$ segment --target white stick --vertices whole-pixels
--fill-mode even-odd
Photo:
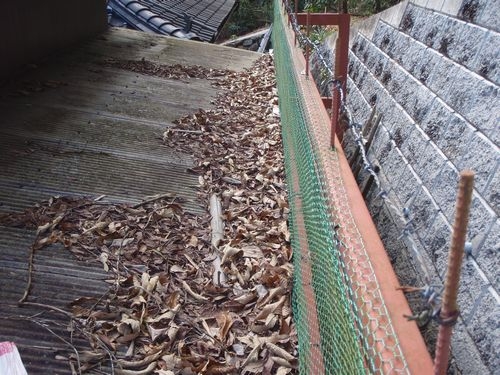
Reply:
[[[224,224],[222,220],[222,209],[220,200],[215,193],[210,198],[211,229],[211,243],[214,250],[215,259],[213,260],[212,264],[214,268],[213,279],[213,284],[218,287],[226,285],[226,277],[224,273],[221,268],[221,260],[217,250],[219,244],[222,240],[224,235]]]

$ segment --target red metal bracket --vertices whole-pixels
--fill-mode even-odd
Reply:
[[[295,13],[298,25],[306,25],[308,32],[311,25],[330,26],[338,26],[338,37],[336,43],[336,48],[334,68],[334,79],[341,82],[342,93],[344,98],[346,98],[346,90],[348,71],[349,36],[350,20],[350,14],[346,13],[299,13]],[[334,147],[336,134],[340,142],[342,142],[344,129],[339,125],[340,115],[340,109],[341,103],[340,98],[340,94],[335,90],[332,98],[324,98],[323,102],[326,108],[332,108],[331,129],[331,146]],[[309,55],[309,49],[307,45],[306,50],[306,75],[310,74],[308,61]],[[289,14],[289,23],[291,15]]]

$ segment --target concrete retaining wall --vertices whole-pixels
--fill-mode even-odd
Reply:
[[[13,72],[22,68],[23,64],[32,63],[58,49],[103,31],[107,27],[106,4],[105,0],[78,0],[74,1],[62,0],[49,0],[45,1],[31,0],[23,1],[8,1],[2,2],[2,21],[0,25],[0,57],[0,81],[10,76]]]
[[[498,0],[418,0],[402,3],[357,25],[352,29],[348,89],[348,104],[356,123],[364,125],[374,107],[383,117],[368,155],[371,163],[381,168],[380,177],[382,188],[388,195],[389,202],[380,198],[381,189],[373,187],[367,196],[367,201],[402,284],[424,285],[424,267],[430,270],[432,283],[441,285],[444,277],[451,232],[459,171],[468,167],[477,173],[467,241],[472,242],[472,254],[464,263],[459,301],[461,314],[452,343],[452,368],[469,374],[500,373],[500,302],[498,294],[500,287],[500,92],[500,4]],[[395,212],[403,213],[403,207],[411,222],[405,235]],[[436,323],[424,332],[431,346],[437,327]],[[423,258],[420,262],[408,247],[408,240],[413,241]],[[346,153],[353,152],[352,136],[347,134]],[[364,184],[368,174],[361,172],[360,185]],[[410,300],[416,310],[426,306]],[[325,50],[332,49],[333,41],[327,41]]]

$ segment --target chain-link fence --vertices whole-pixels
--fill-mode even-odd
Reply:
[[[301,374],[315,374],[408,373],[407,365],[400,348],[375,275],[361,237],[352,217],[341,175],[338,156],[328,145],[330,139],[326,125],[313,116],[316,108],[310,108],[310,100],[306,100],[313,83],[301,84],[304,79],[294,65],[299,49],[295,47],[281,2],[276,0],[273,30],[273,41],[288,185],[290,190],[292,246],[294,251],[295,277],[294,281],[293,304],[299,339],[299,365]]]

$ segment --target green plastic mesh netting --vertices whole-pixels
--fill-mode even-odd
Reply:
[[[356,327],[355,306],[351,302],[348,282],[343,267],[342,260],[334,241],[334,230],[324,192],[320,169],[316,164],[315,149],[308,131],[308,122],[304,103],[299,91],[296,74],[292,68],[291,53],[287,42],[279,6],[276,1],[273,29],[273,43],[285,157],[287,180],[290,192],[291,218],[290,222],[295,271],[293,298],[293,309],[299,337],[299,366],[301,374],[318,374],[323,371],[327,374],[366,374],[362,340]],[[305,287],[310,287],[315,295],[315,306],[306,295]],[[310,318],[311,308],[317,308],[317,327],[312,327],[316,323]],[[300,242],[301,236],[306,237],[307,249]],[[300,230],[298,220],[302,222],[305,233]],[[319,330],[319,338],[315,339],[316,334],[312,330]],[[314,352],[321,353],[320,358]]]

